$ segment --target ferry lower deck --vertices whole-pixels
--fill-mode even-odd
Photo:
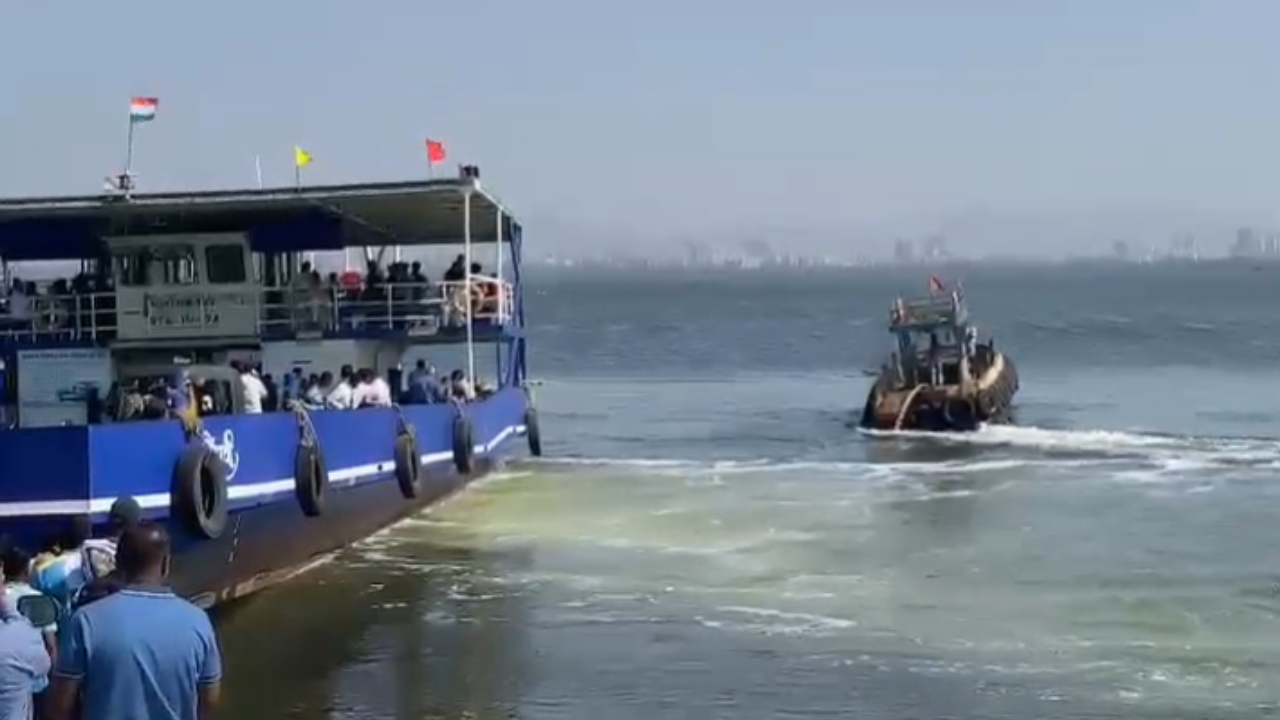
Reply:
[[[244,595],[430,504],[499,466],[523,446],[540,453],[539,429],[527,372],[519,222],[480,183],[475,168],[464,168],[457,179],[293,189],[0,201],[0,253],[10,291],[0,314],[6,428],[0,437],[0,511],[0,531],[39,549],[77,514],[88,514],[100,525],[115,498],[137,498],[149,519],[164,523],[175,541],[174,586],[206,605]],[[34,262],[79,261],[79,275],[41,285],[20,274]],[[392,401],[357,410],[336,401],[345,382],[356,391],[383,383]],[[345,265],[323,266],[340,253]],[[362,257],[353,268],[348,259],[353,249]]]

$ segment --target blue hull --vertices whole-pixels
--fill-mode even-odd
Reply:
[[[329,478],[323,514],[310,518],[303,513],[295,491],[295,458],[300,426],[292,413],[215,417],[205,419],[206,442],[222,456],[230,471],[228,489],[230,516],[224,533],[212,541],[193,532],[170,513],[170,494],[176,465],[188,443],[179,422],[167,421],[17,430],[0,433],[0,530],[34,550],[45,538],[64,529],[70,515],[89,513],[100,524],[114,499],[129,494],[139,501],[148,517],[165,522],[174,541],[173,584],[178,591],[207,605],[240,596],[288,576],[317,558],[351,544],[456,491],[522,448],[528,400],[523,390],[508,389],[463,409],[472,426],[475,455],[473,470],[464,476],[454,468],[453,425],[458,411],[451,405],[406,406],[402,408],[313,412],[311,416]],[[393,454],[400,414],[415,431],[424,472],[417,497],[407,499],[396,482]]]

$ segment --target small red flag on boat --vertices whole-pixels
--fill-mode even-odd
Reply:
[[[433,165],[444,162],[446,158],[445,146],[442,142],[430,139],[426,139],[426,147],[429,163]]]
[[[931,295],[943,294],[946,290],[945,285],[936,275],[930,275],[928,283],[929,291]]]

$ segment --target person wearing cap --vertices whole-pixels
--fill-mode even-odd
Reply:
[[[49,720],[74,720],[78,717],[95,720],[197,720],[208,715],[219,702],[222,667],[220,651],[210,619],[205,612],[173,593],[167,586],[170,545],[168,535],[160,525],[144,521],[126,530],[118,541],[117,566],[123,586],[113,594],[75,611],[60,634],[59,656],[53,670],[46,715]]]
[[[82,567],[86,569],[86,581],[79,589],[72,599],[72,610],[76,609],[112,594],[123,586],[117,566],[116,558],[119,540],[123,533],[142,521],[142,511],[140,505],[134,498],[126,496],[116,500],[111,507],[108,518],[109,536],[100,540],[93,541],[102,551],[94,554]]]

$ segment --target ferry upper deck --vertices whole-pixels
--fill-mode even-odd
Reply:
[[[0,252],[8,294],[0,303],[0,342],[23,344],[163,345],[224,344],[241,340],[394,337],[417,343],[503,340],[522,335],[522,304],[519,295],[521,227],[511,214],[465,167],[458,178],[426,181],[294,188],[0,200]],[[79,261],[79,273],[41,285],[22,278],[19,264],[30,261]],[[403,249],[457,245],[458,254],[447,272],[400,259]],[[352,248],[364,249],[361,267],[321,273],[315,255]]]

